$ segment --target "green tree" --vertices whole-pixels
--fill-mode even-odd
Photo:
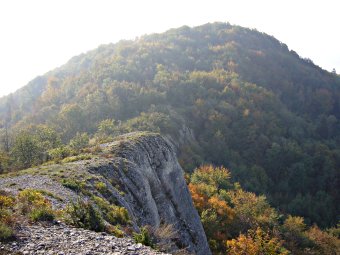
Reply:
[[[79,151],[87,146],[89,142],[89,137],[87,133],[80,133],[78,131],[75,137],[71,139],[69,144],[71,148],[79,152]]]
[[[75,136],[77,132],[81,132],[82,131],[86,128],[86,124],[83,111],[81,107],[79,105],[75,104],[69,104],[63,106],[59,114],[59,119],[58,124],[59,124],[63,134],[64,139],[68,140],[69,139]]]
[[[26,131],[21,131],[15,138],[15,140],[12,151],[12,155],[15,157],[17,164],[18,162],[19,167],[22,167],[27,168],[33,165],[41,162],[41,156],[43,152],[43,148],[39,147],[39,142],[37,138]]]

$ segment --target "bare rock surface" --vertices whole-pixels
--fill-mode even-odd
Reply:
[[[120,201],[124,200],[132,219],[135,219],[138,226],[149,225],[157,228],[162,224],[171,224],[176,232],[177,236],[175,243],[177,247],[173,247],[173,252],[177,249],[185,249],[192,253],[202,255],[207,255],[211,254],[203,228],[198,214],[193,205],[190,193],[184,178],[184,172],[179,164],[173,147],[170,142],[158,134],[136,132],[121,136],[119,140],[111,144],[107,144],[106,147],[114,156],[113,160],[108,164],[102,164],[95,166],[89,166],[91,172],[95,172],[99,173],[112,182],[115,182],[115,186],[124,192],[124,196],[117,195],[116,199]]]

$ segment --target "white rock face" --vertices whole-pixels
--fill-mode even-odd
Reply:
[[[163,224],[171,224],[176,231],[179,237],[175,240],[176,246],[174,249],[180,249],[185,248],[192,253],[202,255],[207,255],[211,254],[201,222],[198,214],[194,207],[189,191],[184,178],[183,171],[177,160],[174,150],[170,143],[158,134],[132,133],[121,137],[120,141],[106,145],[106,148],[116,156],[110,164],[101,164],[90,167],[90,171],[99,173],[112,183],[113,181],[115,187],[119,186],[119,190],[124,192],[124,195],[118,194],[112,187],[113,196],[124,206],[128,209],[131,217],[138,226],[147,225],[157,227]]]

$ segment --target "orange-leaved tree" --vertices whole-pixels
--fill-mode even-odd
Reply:
[[[228,189],[232,186],[230,182],[230,173],[225,167],[218,167],[216,168],[210,165],[205,165],[196,170],[191,177],[189,187],[193,200],[194,204],[198,211],[212,250],[216,252],[225,250],[225,241],[228,239],[229,227],[235,216],[234,211],[222,197],[221,191]]]

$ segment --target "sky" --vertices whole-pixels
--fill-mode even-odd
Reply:
[[[27,84],[32,79],[64,64],[72,57],[96,48],[100,45],[118,41],[122,39],[134,39],[139,36],[152,33],[159,33],[167,30],[185,25],[196,26],[211,22],[219,21],[256,29],[274,36],[302,57],[311,59],[314,63],[329,71],[335,68],[340,74],[340,0],[334,0],[227,0],[142,0],[2,0],[0,4],[0,96],[8,94]]]

